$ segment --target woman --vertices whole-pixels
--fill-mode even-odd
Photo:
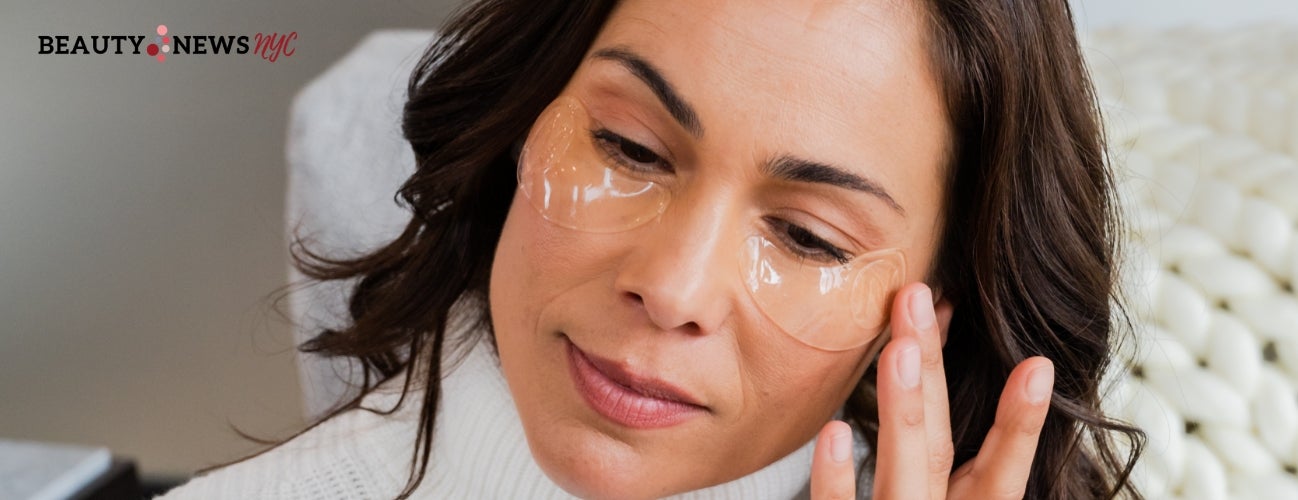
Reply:
[[[1065,1],[649,2],[493,1],[478,1],[455,18],[413,72],[403,125],[419,167],[399,193],[415,214],[402,236],[361,259],[331,260],[305,249],[297,265],[317,280],[360,278],[350,302],[353,325],[320,333],[303,350],[360,359],[366,368],[364,389],[398,384],[402,401],[419,411],[401,496],[449,496],[446,490],[420,488],[424,476],[455,460],[431,458],[461,430],[448,422],[466,392],[431,374],[455,372],[450,351],[493,352],[530,452],[526,459],[561,489],[581,497],[648,498],[767,479],[797,466],[812,498],[847,498],[872,492],[875,498],[1094,498],[1133,494],[1125,479],[1142,440],[1138,431],[1106,420],[1099,409],[1099,386],[1113,333],[1115,219],[1096,106]],[[195,480],[188,489],[241,480],[261,456]],[[319,427],[359,414],[364,394],[333,412]],[[854,468],[852,429],[862,436],[869,454]],[[468,318],[475,327],[449,340],[455,318]]]

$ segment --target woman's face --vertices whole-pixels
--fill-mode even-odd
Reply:
[[[757,231],[780,243],[823,254],[831,247],[851,256],[888,248],[901,249],[906,261],[905,281],[920,281],[930,266],[937,241],[943,197],[943,172],[950,136],[936,77],[930,66],[918,4],[889,1],[770,1],[628,0],[616,9],[560,97],[588,117],[576,131],[614,158],[648,169],[669,188],[669,200],[654,220],[620,231],[586,231],[554,223],[521,192],[516,194],[495,257],[490,286],[490,306],[503,370],[517,405],[533,455],[549,476],[573,494],[603,497],[657,497],[726,482],[758,470],[806,444],[843,403],[866,369],[868,345],[832,351],[813,348],[777,326],[746,288],[742,274],[745,236]],[[793,310],[815,310],[814,298],[792,297]],[[780,174],[776,165],[800,165],[799,175]]]

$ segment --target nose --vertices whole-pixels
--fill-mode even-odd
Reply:
[[[719,203],[697,204],[692,208],[683,200],[675,200],[658,220],[630,235],[636,242],[619,269],[614,285],[616,292],[643,312],[655,326],[665,331],[677,330],[696,335],[716,332],[731,312],[739,278],[737,258],[740,249],[734,241],[727,220],[734,220]]]

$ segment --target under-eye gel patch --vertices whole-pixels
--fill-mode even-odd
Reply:
[[[753,235],[746,240],[740,270],[743,274],[746,288],[761,310],[780,328],[805,344],[824,350],[837,351],[859,347],[872,340],[886,324],[893,295],[905,282],[905,259],[901,250],[891,249],[872,252],[856,257],[846,264],[823,267],[809,264],[791,255],[776,242],[761,235]]]
[[[519,186],[544,218],[557,225],[571,229],[594,232],[617,232],[634,228],[658,217],[664,211],[670,195],[663,186],[646,179],[610,158],[610,153],[594,142],[590,117],[582,103],[573,97],[561,96],[545,110],[535,124],[522,150],[518,168]]]

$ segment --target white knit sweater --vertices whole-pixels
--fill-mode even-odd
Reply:
[[[421,391],[413,391],[398,411],[386,416],[355,409],[342,413],[267,453],[196,478],[158,498],[166,500],[193,499],[274,499],[295,500],[395,498],[406,483],[417,430]],[[480,334],[480,340],[472,344],[459,363],[446,363],[442,400],[427,474],[413,498],[492,499],[522,499],[572,498],[545,476],[530,454],[516,409],[487,337]],[[705,499],[785,499],[805,496],[815,440],[760,471],[731,482],[685,494],[678,498]],[[363,399],[363,406],[387,411],[398,403],[403,377],[397,377],[380,385]]]

